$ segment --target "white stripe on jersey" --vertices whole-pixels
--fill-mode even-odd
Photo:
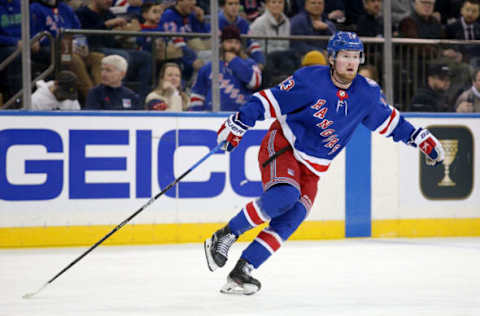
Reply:
[[[259,88],[261,83],[261,80],[262,78],[260,69],[255,65],[253,65],[253,71],[250,82],[247,84],[247,88],[254,90]]]
[[[400,114],[395,108],[390,105],[388,105],[392,112],[391,113],[385,120],[375,131],[376,132],[387,137],[390,136],[393,131],[397,126],[399,122],[400,118]]]

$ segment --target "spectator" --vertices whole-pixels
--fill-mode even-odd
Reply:
[[[194,33],[206,33],[210,32],[210,27],[205,21],[204,11],[200,7],[196,6],[196,0],[176,0],[176,5],[166,9],[162,16],[159,24],[165,32]],[[183,74],[186,80],[188,80],[192,77],[193,73],[199,70],[203,66],[204,62],[197,54],[198,51],[205,51],[206,47],[197,47],[196,50],[189,47],[183,37],[173,38],[173,42],[177,47],[181,47],[183,52],[182,62],[183,66]],[[202,43],[204,42],[196,40],[195,43]],[[199,46],[197,45],[189,44],[193,46]]]
[[[417,90],[417,94],[413,97],[411,102],[410,111],[419,112],[449,112],[449,109],[445,93],[448,89],[450,85],[450,70],[447,65],[437,64],[431,64],[429,68],[426,86]]]
[[[394,0],[396,1],[391,1],[391,6],[392,24],[394,32],[393,33],[394,36],[398,36],[400,35],[399,30],[400,26],[400,22],[411,15],[413,10],[412,7],[412,0]]]
[[[305,10],[300,12],[291,19],[291,35],[315,35],[322,36],[335,34],[336,29],[332,22],[322,17],[324,10],[324,0],[306,0],[305,5]],[[294,40],[291,43],[291,47],[300,54],[303,55],[309,51],[314,50],[324,50],[327,41],[311,40],[302,41]]]
[[[439,13],[440,22],[444,25],[450,24],[450,23],[454,22],[456,18],[460,15],[460,9],[464,0],[436,0],[434,11]]]
[[[344,0],[325,0],[325,12],[326,16],[329,20],[339,24],[341,24],[345,23],[346,19],[345,7]]]
[[[290,36],[290,22],[287,16],[283,13],[285,5],[285,0],[266,0],[265,7],[265,12],[254,21],[250,26],[250,31],[251,35],[261,36],[265,36],[269,37],[268,46],[264,40],[259,41],[261,49],[265,54],[278,51],[285,51],[289,49],[289,40],[275,40],[274,38],[278,36]]]
[[[129,21],[135,20],[140,21],[141,12],[141,8],[143,1],[141,0],[118,0],[113,2],[113,4],[110,8],[110,11],[117,17],[122,17]]]
[[[240,31],[234,25],[225,27],[221,35],[220,66],[220,74],[219,78],[221,111],[234,111],[244,104],[253,91],[259,88],[261,83],[261,71],[253,60],[247,57],[242,48],[242,44],[240,36]],[[212,111],[211,82],[211,62],[200,69],[196,82],[192,89],[189,109],[197,111]]]
[[[127,72],[128,66],[126,59],[119,55],[110,55],[102,58],[102,68],[101,75],[102,83],[89,91],[85,108],[87,110],[138,110],[142,109],[140,100],[138,95],[128,88],[122,85],[122,81]]]
[[[480,23],[478,22],[478,18],[480,14],[480,2],[477,0],[465,0],[460,11],[461,15],[455,22],[448,25],[446,29],[447,38],[452,39],[475,40],[480,40]]]
[[[12,54],[16,49],[21,47],[21,5],[20,0],[6,1],[8,0],[0,0],[0,61],[2,61]],[[5,71],[1,73],[2,77],[8,77],[9,78],[8,82],[2,82],[2,91],[4,99],[8,98],[13,95],[21,89],[21,72],[21,60],[18,56],[8,67]]]
[[[463,92],[458,98],[455,106],[456,112],[480,112],[480,68],[476,68],[473,72],[472,79],[472,83],[473,83],[472,87]]]
[[[106,55],[119,55],[126,59],[128,65],[130,65],[126,79],[139,82],[138,88],[138,92],[143,101],[150,89],[152,80],[152,59],[151,54],[145,51],[141,51],[136,49],[124,49],[120,40],[116,40],[114,36],[110,35],[97,36],[93,35],[88,37],[91,50],[102,52]],[[127,26],[127,20],[121,17],[115,17],[109,10],[112,4],[110,0],[91,0],[88,5],[80,7],[76,12],[84,29],[110,30],[123,29]]]
[[[324,6],[323,17],[328,19],[333,22],[341,24],[346,21],[346,13],[345,7],[344,0],[324,0]],[[305,4],[305,0],[288,0],[291,2],[290,7],[293,7],[295,11],[295,14],[297,14],[304,10]]]
[[[361,65],[359,68],[358,74],[362,75],[364,77],[372,80],[378,83],[379,82],[379,78],[377,69],[374,65],[366,64],[365,65]]]
[[[31,109],[34,110],[46,111],[51,110],[81,110],[78,100],[77,83],[77,77],[73,72],[67,71],[60,71],[55,80],[46,82],[42,80],[36,82],[37,89],[31,96]]]
[[[302,67],[316,65],[327,65],[326,59],[323,53],[317,50],[313,50],[304,55],[302,59],[301,64]]]
[[[454,23],[447,25],[446,32],[447,38],[451,39],[474,40],[480,40],[480,23],[477,21],[480,14],[480,4],[479,0],[465,0],[461,8],[461,16]],[[472,63],[473,65],[480,54],[480,47],[477,45],[465,45],[464,49],[467,59],[472,59]]]
[[[250,28],[249,24],[246,20],[239,16],[239,12],[240,4],[239,0],[220,0],[220,4],[223,8],[223,11],[220,12],[218,17],[219,21],[219,27],[221,32],[226,27],[232,25],[236,26],[240,31],[240,33],[245,35],[250,33]],[[257,64],[262,71],[265,63],[265,58],[261,50],[259,43],[251,39],[247,39],[247,50],[248,54]]]
[[[363,1],[357,0],[344,0],[345,10],[347,22],[346,20],[345,24],[355,26],[357,25],[358,18],[365,13],[364,10],[363,5]]]
[[[287,16],[283,13],[285,6],[285,0],[266,0],[265,8],[265,12],[252,23],[250,27],[250,32],[252,35],[267,36],[269,37],[268,41],[262,40],[259,41],[262,51],[267,54],[265,68],[263,74],[263,82],[264,86],[271,86],[279,83],[298,68],[298,57],[295,51],[289,49],[289,40],[276,40],[275,37],[282,36],[290,36],[290,22]]]
[[[155,38],[154,40],[150,37],[138,37],[137,42],[141,49],[149,51],[152,51],[152,41],[154,41],[156,46],[156,57],[157,61],[163,61],[166,59],[180,59],[183,55],[182,49],[174,45],[173,42],[166,41],[162,38]],[[147,2],[142,5],[141,11],[144,22],[141,26],[142,31],[164,31],[159,24],[161,16],[164,12],[165,6],[161,4],[157,4],[153,2]]]
[[[245,17],[248,22],[251,23],[257,19],[264,11],[264,5],[266,1],[262,0],[241,0],[240,3],[243,9],[244,14],[245,12]]]
[[[49,32],[56,39],[59,30],[63,28],[68,29],[82,29],[79,20],[73,9],[62,1],[52,0],[42,0],[39,2],[35,2],[30,5],[32,35],[45,31]],[[80,99],[83,103],[89,91],[94,85],[99,83],[100,75],[100,62],[104,55],[100,53],[96,53],[90,52],[85,37],[81,45],[74,45],[74,50],[71,56],[71,60],[68,67],[74,72],[79,79],[77,82],[80,95]],[[40,44],[49,50],[49,44],[47,38]],[[78,36],[73,43],[80,43],[82,37]],[[91,77],[90,73],[94,74]]]
[[[439,59],[438,57],[436,61],[449,67],[451,74],[451,84],[449,88],[446,93],[448,97],[448,104],[454,105],[459,95],[464,91],[466,87],[470,86],[472,77],[471,76],[471,66],[464,61],[464,56],[460,49],[456,44],[452,46],[441,50]]]
[[[383,37],[384,30],[383,21],[383,17],[381,16],[382,10],[382,0],[363,0],[365,14],[361,15],[358,19],[358,24],[356,29],[359,36],[374,37]]]
[[[169,63],[164,63],[160,71],[158,87],[148,95],[145,102],[147,110],[165,111],[174,112],[180,112],[186,109],[189,99],[188,95],[184,92],[183,92],[181,87],[182,81],[181,70],[178,64],[169,62]]]
[[[441,39],[445,37],[443,27],[438,18],[434,16],[434,10],[435,0],[415,0],[414,5],[414,10],[411,15],[403,19],[400,23],[400,36],[402,37],[430,39]]]

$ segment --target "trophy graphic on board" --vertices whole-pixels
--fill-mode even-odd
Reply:
[[[440,140],[445,152],[445,157],[443,162],[444,166],[444,176],[442,180],[438,184],[438,186],[455,186],[456,184],[450,177],[450,166],[455,159],[458,151],[458,139],[444,139]]]

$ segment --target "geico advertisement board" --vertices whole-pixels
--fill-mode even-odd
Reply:
[[[0,116],[0,227],[27,226],[116,224],[144,204],[147,200],[166,187],[216,145],[216,130],[225,119],[227,114],[184,114],[176,115],[149,113],[36,113]],[[248,132],[237,149],[231,153],[217,152],[161,197],[132,222],[141,223],[218,222],[225,221],[242,208],[245,203],[261,194],[262,190],[257,160],[258,148],[270,122],[260,122],[253,130]],[[333,164],[328,176],[321,180],[317,202],[312,210],[310,219],[344,219],[344,159],[342,154]]]

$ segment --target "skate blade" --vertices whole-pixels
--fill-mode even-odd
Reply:
[[[233,281],[228,281],[220,290],[221,293],[231,295],[252,295],[258,292],[259,290],[260,289],[256,286],[251,284],[245,284],[242,286]]]
[[[218,267],[218,266],[215,262],[211,254],[211,251],[212,241],[210,237],[209,239],[205,240],[204,244],[205,258],[206,256],[207,265],[210,271],[215,271]]]

